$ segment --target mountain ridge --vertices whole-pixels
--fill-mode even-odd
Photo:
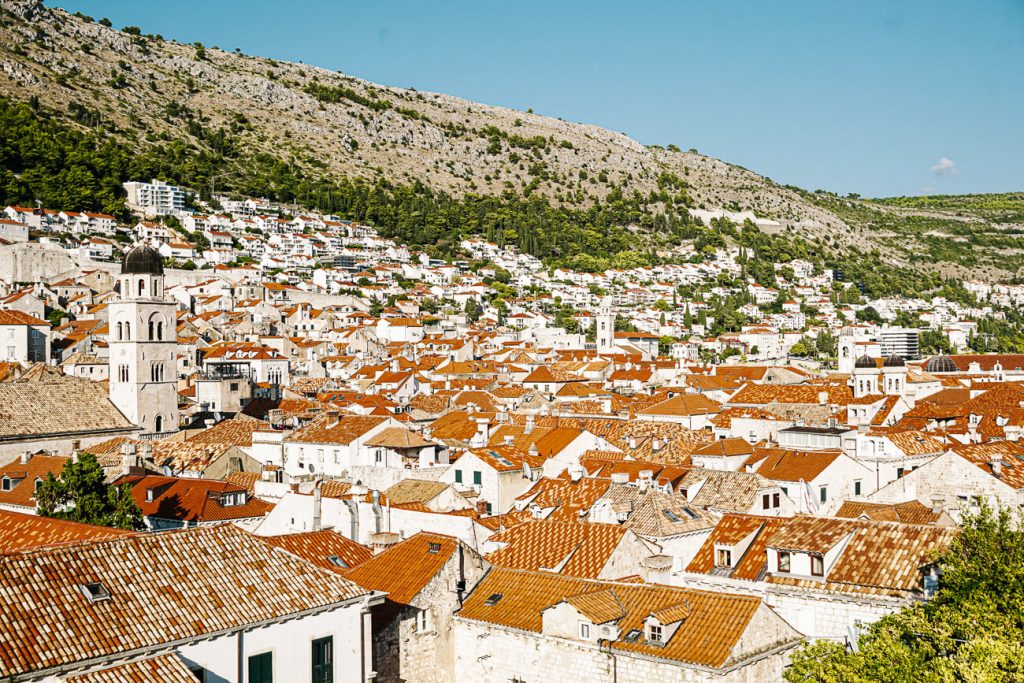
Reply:
[[[623,198],[651,216],[694,209],[744,211],[781,223],[778,229],[806,238],[834,257],[850,249],[879,249],[882,258],[900,267],[914,266],[917,256],[870,226],[909,209],[811,193],[779,184],[752,171],[695,152],[643,145],[623,134],[602,128],[469,101],[448,95],[380,85],[325,69],[170,41],[129,29],[117,30],[32,0],[0,0],[0,94],[17,101],[30,101],[61,115],[67,124],[98,128],[117,127],[116,135],[141,148],[176,140],[199,152],[216,151],[217,144],[234,144],[240,150],[238,158],[225,163],[224,177],[203,178],[203,184],[226,186],[260,155],[272,155],[313,175],[418,184],[455,196],[541,196],[554,205],[582,209]],[[939,263],[941,272],[963,276],[966,271],[955,262]],[[991,278],[1006,277],[1006,271],[989,264]]]

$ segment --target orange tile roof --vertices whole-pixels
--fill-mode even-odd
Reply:
[[[383,423],[389,418],[380,416],[350,416],[324,415],[315,419],[306,426],[296,431],[288,437],[290,441],[309,443],[324,443],[349,444]]]
[[[872,520],[898,522],[921,525],[935,524],[942,515],[942,511],[936,512],[919,501],[913,500],[902,503],[894,504],[875,503],[862,501],[845,501],[835,514],[836,518],[856,518],[865,517]]]
[[[621,639],[610,642],[610,646],[621,653],[632,653],[715,668],[725,667],[733,661],[733,653],[757,610],[763,604],[759,598],[632,582],[613,582],[571,578],[549,573],[496,568],[485,577],[466,601],[459,613],[459,617],[537,633],[542,632],[542,614],[545,609],[564,601],[581,602],[581,596],[612,590],[625,615],[618,620],[619,632],[624,635],[635,629],[643,629],[645,619],[652,613],[686,603],[690,609],[690,617],[684,620],[666,644],[650,645],[642,637],[631,643]],[[609,616],[612,611],[605,600],[601,607],[588,605],[598,618]],[[779,645],[797,642],[795,633]],[[494,595],[502,596],[497,602],[489,605],[487,600]]]
[[[149,683],[156,680],[162,683],[195,683],[196,677],[176,654],[168,653],[110,667],[85,674],[70,676],[65,679],[65,683]]]
[[[35,493],[35,481],[40,480],[45,480],[50,473],[58,477],[69,458],[65,457],[35,455],[29,459],[26,464],[22,464],[19,458],[0,468],[0,480],[6,478],[11,480],[12,489],[8,490],[0,490],[0,504],[17,506],[32,509],[36,508]]]
[[[455,538],[434,533],[420,532],[362,563],[345,574],[346,578],[365,588],[388,593],[388,600],[400,604],[409,604],[438,573],[457,550],[459,542]]]
[[[136,532],[20,513],[0,509],[0,553],[7,553],[42,547],[93,540],[102,540],[131,535]]]
[[[667,400],[639,411],[639,414],[657,416],[676,416],[713,415],[721,411],[721,404],[708,398],[701,394],[679,394]]]
[[[133,536],[0,556],[0,643],[0,677],[7,678],[95,658],[106,658],[305,612],[329,607],[366,595],[366,591],[338,575],[274,549],[230,524],[211,527]],[[83,584],[101,583],[111,598],[91,603],[83,593]]]
[[[755,449],[753,454],[746,460],[745,465],[755,465],[756,473],[770,480],[796,482],[802,480],[806,482],[813,481],[830,465],[843,454],[839,449],[830,449],[814,451],[803,451],[777,448],[764,447]]]
[[[132,496],[146,517],[193,523],[203,523],[264,517],[274,506],[248,494],[245,488],[223,481],[189,478],[182,478],[153,475],[131,475],[119,478],[114,484],[129,484]],[[242,492],[245,496],[245,502],[240,505],[221,505],[221,495]],[[147,501],[148,489],[153,490],[153,500]]]
[[[557,522],[542,520],[532,520],[505,530],[491,537],[488,541],[505,544],[502,548],[487,555],[486,559],[496,566],[517,569],[553,571],[565,575],[586,578],[598,578],[626,533],[626,529],[618,525],[608,524]]]
[[[374,555],[371,549],[347,538],[332,530],[321,530],[274,536],[257,537],[263,542],[297,556],[319,567],[341,573],[348,568],[355,567],[369,560]],[[337,558],[342,564],[330,559]]]

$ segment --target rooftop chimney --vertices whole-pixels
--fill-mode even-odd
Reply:
[[[569,473],[571,481],[575,483],[580,481],[583,477],[584,472],[582,467],[579,465],[575,465],[569,468]]]
[[[533,415],[527,415],[525,425],[525,433],[528,434],[532,432],[534,428],[535,424],[535,419]]]
[[[475,507],[477,514],[482,515],[488,514],[487,508],[488,504],[486,500],[480,499],[475,502]]]
[[[613,484],[627,484],[629,481],[629,474],[626,472],[613,472],[611,475],[611,480]]]
[[[321,487],[323,482],[321,478],[317,480],[314,486],[313,499],[313,510],[312,531],[318,531],[321,527],[321,519],[322,497]]]
[[[20,459],[20,464],[25,465],[29,462],[32,457],[31,452],[26,451],[21,454]]]
[[[1002,465],[1003,467],[1002,456],[999,454],[995,454],[992,458],[990,465],[993,475],[997,478],[1001,478],[1002,474]]]

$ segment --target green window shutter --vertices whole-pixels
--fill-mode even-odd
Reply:
[[[268,652],[250,656],[248,660],[248,683],[273,683],[273,662],[272,653]]]

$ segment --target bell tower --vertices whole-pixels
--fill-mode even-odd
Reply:
[[[121,273],[118,278],[119,296],[109,306],[109,388],[111,401],[134,424],[140,427],[144,436],[178,431],[176,375],[176,303],[164,300],[164,277],[161,255],[149,246],[139,245],[127,252],[122,261]]]
[[[614,328],[615,316],[612,307],[612,298],[609,296],[603,299],[599,308],[596,320],[596,332],[595,339],[598,352],[608,352],[614,349]]]

